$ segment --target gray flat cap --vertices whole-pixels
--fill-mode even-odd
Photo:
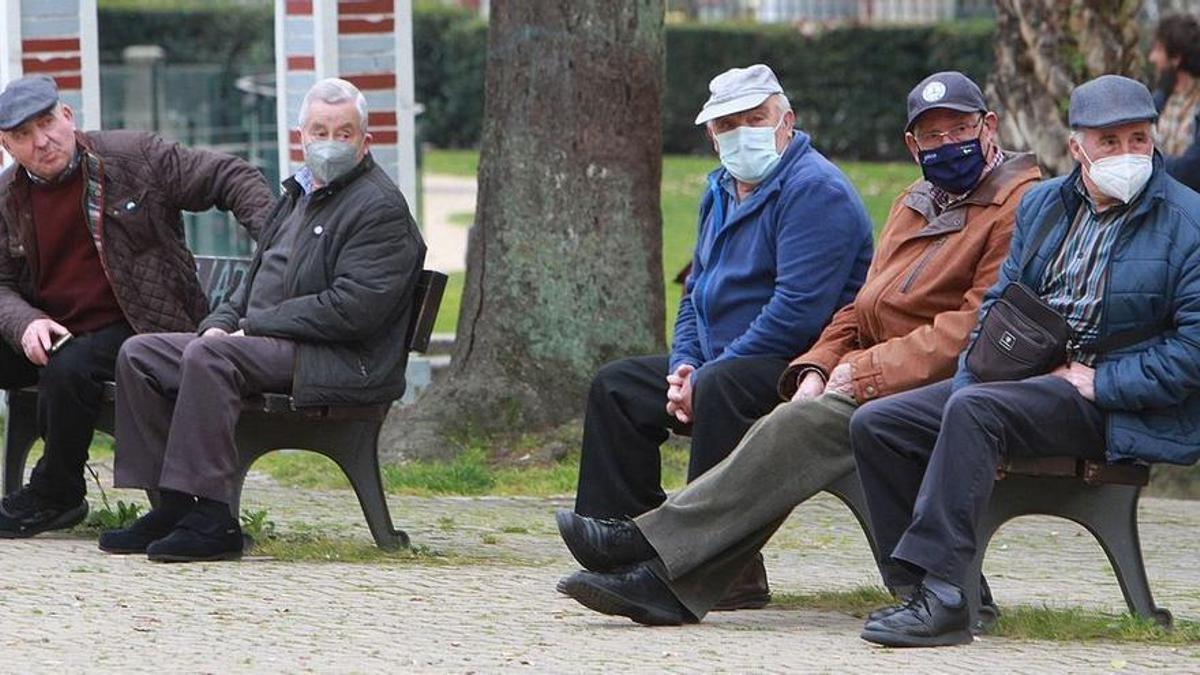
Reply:
[[[907,96],[907,120],[905,131],[910,131],[919,116],[931,109],[948,109],[961,112],[984,112],[988,110],[983,94],[977,84],[964,74],[956,71],[945,71],[930,75],[915,86]]]
[[[1156,120],[1158,115],[1151,93],[1145,85],[1135,80],[1122,76],[1109,74],[1101,76],[1077,86],[1071,93],[1069,108],[1069,127],[1074,128],[1103,128],[1134,122]]]
[[[16,128],[33,117],[53,107],[59,99],[56,83],[51,77],[42,75],[24,77],[11,81],[0,94],[0,130],[6,131]]]
[[[710,83],[710,96],[695,120],[695,124],[700,125],[717,118],[755,108],[772,95],[783,93],[783,89],[772,70],[764,64],[756,64],[748,67],[731,69],[713,78]]]

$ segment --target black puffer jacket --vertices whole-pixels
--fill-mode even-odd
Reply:
[[[281,233],[281,228],[303,193],[293,176],[284,183],[285,192],[271,214],[242,288],[231,301],[221,305],[201,323],[200,332],[214,326],[232,332],[241,326],[246,334],[283,338],[297,342],[292,395],[297,405],[358,404],[391,401],[404,393],[407,356],[407,336],[416,285],[427,250],[400,190],[368,154],[353,171],[312,193],[290,255],[284,279],[285,301],[246,319],[248,292],[261,265],[262,254]]]

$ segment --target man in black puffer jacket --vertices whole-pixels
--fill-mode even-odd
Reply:
[[[140,336],[129,341],[118,358],[115,481],[118,486],[160,490],[160,504],[126,529],[103,534],[99,548],[112,553],[146,553],[152,561],[234,560],[242,554],[242,536],[235,514],[231,513],[237,459],[234,432],[244,397],[270,392],[291,392],[297,405],[354,404],[391,401],[403,394],[407,349],[406,332],[426,248],[400,191],[368,153],[367,110],[364,97],[349,81],[330,79],[315,84],[302,103],[299,122],[306,166],[284,183],[285,191],[266,225],[242,290],[202,321],[198,332]]]

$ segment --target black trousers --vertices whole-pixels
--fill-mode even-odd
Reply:
[[[665,412],[669,359],[667,355],[627,358],[604,365],[592,382],[585,417],[576,512],[589,517],[634,517],[658,506],[667,498],[661,486],[661,444],[666,441],[671,430],[692,434],[688,474],[689,482],[726,458],[752,424],[780,403],[776,382],[788,363],[781,359],[765,357],[736,358],[707,364],[696,371],[693,381],[693,423],[687,428]]]
[[[1073,385],[1058,377],[1047,375],[1014,382],[999,382],[968,386],[951,395],[950,381],[883,398],[860,407],[850,420],[851,441],[869,508],[885,583],[891,588],[917,583],[928,573],[963,586],[976,552],[976,528],[992,493],[997,468],[1005,456],[1073,456],[1102,459],[1105,448],[1105,418],[1101,410],[1080,395]]]
[[[86,485],[83,473],[100,408],[104,382],[114,379],[115,362],[121,344],[134,333],[124,321],[90,333],[74,335],[42,368],[34,366],[23,354],[6,344],[0,345],[0,388],[14,389],[38,385],[37,430],[44,443],[44,453],[31,473],[30,488],[45,500],[64,506],[75,506],[86,496]]]

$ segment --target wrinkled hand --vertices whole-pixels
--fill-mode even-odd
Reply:
[[[675,371],[667,376],[668,388],[666,409],[668,413],[684,424],[690,423],[692,419],[692,392],[691,377],[695,370],[693,366],[686,364],[681,364]]]
[[[825,381],[822,375],[818,372],[814,370],[807,371],[804,377],[800,382],[797,390],[791,400],[794,402],[800,402],[813,399],[821,395],[825,389]]]
[[[841,363],[835,367],[829,376],[824,389],[824,393],[835,393],[854,399],[853,377],[852,366],[848,363]]]
[[[1095,392],[1094,387],[1095,369],[1079,363],[1073,362],[1053,370],[1050,374],[1061,378],[1073,385],[1082,397],[1089,401],[1095,402]]]
[[[201,337],[222,337],[227,336],[230,334],[223,329],[219,327],[210,327],[203,332]]]
[[[38,366],[45,366],[49,359],[49,349],[57,338],[69,334],[69,330],[60,324],[49,318],[43,318],[32,321],[25,330],[21,339],[21,347],[28,360]]]

